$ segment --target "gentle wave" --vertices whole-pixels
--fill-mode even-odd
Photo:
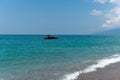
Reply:
[[[63,79],[61,80],[72,80],[77,79],[78,76],[83,73],[88,73],[89,72],[96,71],[97,68],[103,68],[108,65],[114,63],[119,62],[120,60],[120,55],[118,54],[111,56],[107,58],[102,59],[97,61],[97,64],[94,64],[83,70],[79,71],[69,74],[65,75]]]

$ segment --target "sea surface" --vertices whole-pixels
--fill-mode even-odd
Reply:
[[[45,35],[1,35],[0,38],[0,80],[69,80],[77,78],[78,75],[96,70],[96,68],[103,68],[108,65],[112,63],[115,63],[120,61],[120,36],[107,36],[87,35],[58,35],[59,39],[53,40],[44,40]]]

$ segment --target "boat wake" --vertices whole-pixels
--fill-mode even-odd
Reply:
[[[114,55],[111,56],[97,61],[97,64],[94,64],[90,66],[83,70],[78,71],[73,73],[68,74],[63,77],[62,80],[72,80],[77,79],[78,76],[83,73],[88,73],[89,72],[96,71],[97,68],[103,68],[108,65],[113,63],[120,62],[120,55],[118,54]]]

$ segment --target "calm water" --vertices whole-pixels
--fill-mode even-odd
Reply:
[[[62,80],[66,74],[71,73],[82,70],[93,64],[97,63],[96,61],[113,55],[116,54],[120,54],[120,36],[57,36],[60,38],[56,40],[43,40],[44,36],[0,36],[0,80]]]

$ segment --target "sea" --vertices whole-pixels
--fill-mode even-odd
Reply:
[[[44,40],[45,35],[0,35],[0,80],[72,80],[77,79],[78,76],[83,73],[87,73],[89,72],[96,71],[97,68],[104,68],[104,67],[113,63],[120,62],[120,36],[116,36],[88,35],[58,35],[56,36],[60,39],[48,40]]]

